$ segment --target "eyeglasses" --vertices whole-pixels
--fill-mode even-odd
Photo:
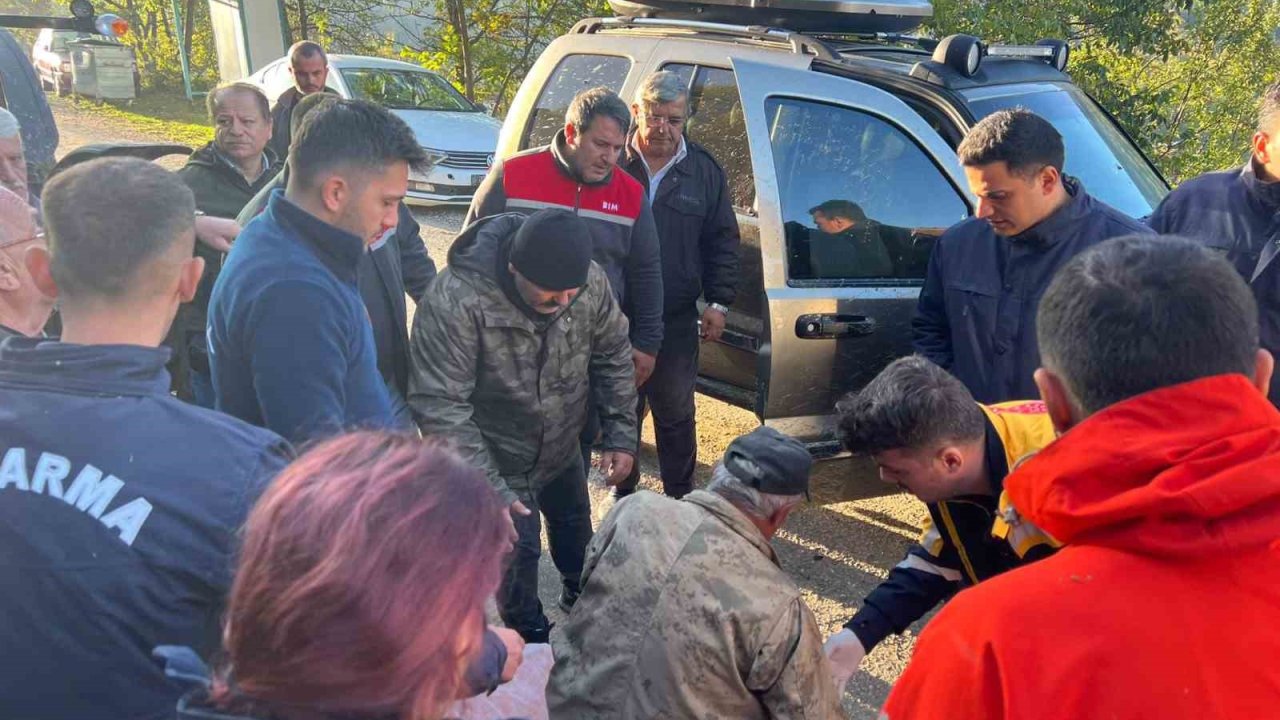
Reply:
[[[665,124],[673,128],[681,128],[687,119],[681,116],[669,116],[653,115],[646,111],[641,111],[645,124],[649,127],[657,127]]]
[[[45,234],[42,230],[30,235],[10,240],[0,240],[0,249],[5,249],[25,243],[36,241],[45,242]]]

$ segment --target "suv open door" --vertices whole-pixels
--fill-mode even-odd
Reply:
[[[910,324],[933,244],[944,229],[970,215],[972,202],[954,151],[916,111],[888,92],[846,77],[738,59],[732,60],[745,119],[755,184],[765,301],[763,331],[759,339],[757,411],[765,423],[810,443],[817,453],[836,450],[830,414],[837,399],[865,384],[892,360],[909,353]]]

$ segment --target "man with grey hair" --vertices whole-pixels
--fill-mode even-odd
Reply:
[[[838,718],[838,700],[822,650],[817,622],[792,579],[781,569],[769,541],[807,495],[812,460],[803,444],[765,426],[732,442],[706,490],[690,492],[682,501],[643,491],[616,503],[588,548],[580,598],[564,629],[552,639],[556,663],[546,689],[550,718],[579,720],[647,718]]]
[[[4,187],[35,206],[35,198],[31,194],[28,187],[28,174],[20,126],[16,117],[6,109],[0,107],[0,187]]]
[[[643,185],[650,200],[660,243],[663,274],[663,343],[651,376],[641,389],[639,412],[652,411],[661,479],[666,494],[679,498],[691,491],[697,452],[694,397],[700,341],[719,341],[737,290],[739,230],[724,172],[706,148],[685,138],[684,129],[690,114],[686,81],[675,73],[664,71],[652,74],[641,83],[631,109],[636,121],[621,166]],[[633,493],[640,477],[638,465],[629,478],[615,489],[615,498]],[[698,302],[701,297],[707,302],[699,320]]]
[[[39,337],[53,309],[53,299],[43,294],[36,286],[26,266],[25,255],[31,248],[44,246],[44,235],[39,230],[34,212],[25,199],[7,188],[0,187],[0,342],[9,337]]]
[[[1252,136],[1249,159],[1240,167],[1205,174],[1182,183],[1166,197],[1147,222],[1157,232],[1189,237],[1225,254],[1251,288],[1258,306],[1262,346],[1274,354],[1280,353],[1280,263],[1274,262],[1280,253],[1280,244],[1275,243],[1276,217],[1280,210],[1280,85],[1280,80],[1267,88],[1260,99],[1256,130]],[[1280,384],[1272,384],[1269,397],[1273,404],[1280,405]]]
[[[273,150],[267,146],[272,132],[268,99],[258,87],[237,81],[217,86],[207,97],[208,112],[215,129],[214,139],[193,153],[178,174],[192,191],[198,210],[210,216],[234,219],[251,199],[271,182],[282,166]],[[175,383],[181,397],[190,398],[202,407],[213,408],[214,400],[205,335],[209,299],[225,254],[218,249],[197,244],[196,253],[205,259],[205,270],[195,299],[181,308],[168,342],[175,354]]]
[[[616,94],[603,86],[578,92],[566,112],[565,124],[549,146],[526,151],[497,163],[475,193],[464,226],[484,217],[512,211],[527,214],[543,208],[568,208],[583,219],[591,232],[593,258],[606,273],[615,297],[629,319],[636,385],[643,386],[654,370],[657,354],[663,343],[663,269],[653,215],[644,187],[625,172],[614,172],[631,124],[630,109]],[[592,413],[583,432],[584,466],[589,466],[590,450],[600,432],[597,416]]]

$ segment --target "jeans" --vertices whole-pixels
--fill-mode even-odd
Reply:
[[[516,631],[528,642],[546,642],[550,626],[538,595],[538,566],[541,553],[541,520],[545,515],[552,559],[561,576],[564,589],[572,595],[577,595],[587,546],[593,535],[589,496],[584,471],[576,454],[569,465],[538,492],[518,491],[522,503],[531,511],[529,515],[513,517],[518,536],[510,563],[498,591],[499,612],[505,624]]]
[[[653,416],[659,469],[665,495],[679,499],[693,490],[693,476],[697,458],[695,393],[700,342],[695,317],[666,322],[662,347],[657,357],[654,370],[648,381],[639,390],[638,416],[642,422],[647,409]],[[624,496],[633,493],[641,477],[638,461],[629,476],[616,487],[615,496]]]

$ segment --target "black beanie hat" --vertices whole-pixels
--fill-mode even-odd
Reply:
[[[575,214],[565,209],[542,209],[527,217],[516,233],[511,245],[509,260],[514,269],[530,282],[545,290],[560,291],[583,287],[586,283],[592,255],[592,242],[588,225]]]

